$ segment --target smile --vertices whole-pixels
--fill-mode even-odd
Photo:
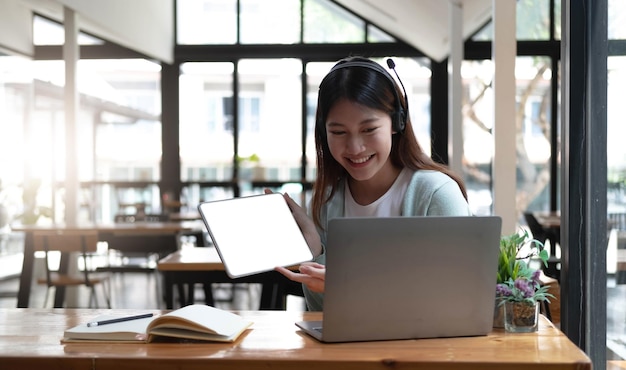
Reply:
[[[366,162],[374,156],[372,155],[368,155],[370,156],[359,158],[349,158],[348,160],[352,162],[353,163],[357,164],[361,164]]]

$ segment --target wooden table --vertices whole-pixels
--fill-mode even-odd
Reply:
[[[432,369],[448,370],[465,369],[501,369],[514,370],[540,368],[545,370],[554,369],[590,370],[592,366],[588,357],[543,316],[540,320],[538,333],[511,334],[497,328],[487,336],[473,337],[328,344],[321,343],[301,332],[293,323],[302,320],[320,320],[321,313],[285,311],[245,311],[239,313],[254,323],[235,343],[175,343],[127,344],[79,343],[61,344],[60,340],[65,329],[88,321],[101,314],[115,314],[128,315],[141,312],[156,312],[160,311],[63,309],[0,309],[0,363],[3,369],[83,369],[100,370],[223,369],[296,369],[309,370]]]
[[[186,248],[172,253],[158,262],[157,268],[164,276],[164,292],[166,308],[170,309],[174,308],[174,300],[173,293],[176,286],[178,290],[181,306],[193,303],[193,285],[197,283],[208,285],[212,283],[258,283],[263,285],[261,296],[260,309],[285,309],[287,294],[301,295],[301,284],[293,282],[276,271],[270,271],[234,279],[229,277],[219,256],[214,247],[202,247],[198,248]],[[214,304],[211,289],[205,289],[205,300],[210,306]],[[192,288],[186,293],[182,288],[185,284]]]
[[[173,221],[190,221],[201,220],[201,216],[200,216],[199,212],[195,211],[191,212],[173,212],[168,214],[170,220]]]
[[[28,307],[32,280],[34,260],[33,231],[40,230],[97,230],[99,235],[99,240],[104,241],[111,240],[118,236],[142,236],[171,238],[171,249],[168,251],[173,251],[177,249],[176,237],[180,232],[188,232],[194,230],[201,229],[202,225],[197,222],[137,222],[133,223],[87,224],[71,227],[63,225],[39,226],[23,225],[13,225],[12,230],[17,231],[21,231],[25,233],[24,251],[22,271],[20,277],[17,306],[19,308],[24,308]],[[64,299],[64,289],[57,288],[55,294],[55,307],[61,307]],[[139,246],[137,245],[132,247],[142,247],[147,253],[156,247],[149,242]],[[66,256],[62,256],[60,269],[66,270],[70,259]]]
[[[533,213],[538,222],[545,228],[553,228],[558,231],[560,229],[561,219],[560,212],[556,211],[552,212],[535,212]]]

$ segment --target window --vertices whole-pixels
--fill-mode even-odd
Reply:
[[[337,5],[326,0],[304,0],[304,43],[353,43],[365,41],[365,22],[358,18]]]
[[[179,123],[181,170],[181,180],[186,181],[230,181],[232,177],[232,165],[234,158],[234,141],[233,130],[234,118],[232,101],[233,97],[233,75],[234,67],[233,63],[224,63],[195,62],[181,64],[181,74],[179,78],[180,92],[180,112]]]
[[[257,157],[258,161],[242,161],[242,175],[247,174],[257,180],[285,181],[300,180],[291,178],[290,168],[301,168],[302,146],[301,142],[302,132],[302,105],[300,96],[301,86],[302,62],[294,59],[244,59],[239,62],[239,88],[240,92],[239,121],[239,157],[244,158]],[[275,170],[268,171],[269,167]]]
[[[546,58],[518,57],[516,61],[517,99],[518,109],[515,123],[518,128],[516,143],[524,143],[517,148],[517,161],[518,165],[517,178],[517,206],[518,214],[527,211],[549,211],[550,151],[551,126],[550,121],[550,86],[551,81],[550,60]],[[490,214],[492,202],[491,185],[491,170],[494,148],[489,143],[493,143],[492,135],[493,123],[493,92],[491,87],[492,69],[492,61],[465,61],[462,68],[465,88],[464,121],[463,125],[464,145],[465,180],[468,190],[469,202],[475,214]]]
[[[178,0],[176,3],[177,25],[177,43],[183,45],[218,44],[235,44],[237,41],[237,0]]]
[[[609,9],[608,14],[608,38],[611,40],[622,40],[626,39],[626,27],[624,27],[626,20],[626,3],[622,0],[608,0],[608,5]]]
[[[241,27],[241,43],[246,44],[292,44],[300,42],[300,1],[288,0],[274,0],[270,1],[262,0],[240,0],[241,11],[240,15]]]
[[[516,16],[516,35],[517,39],[523,41],[550,40],[550,4],[552,0],[522,0],[517,1]],[[554,0],[555,5],[554,12],[554,40],[560,40],[561,34],[561,0]],[[472,39],[476,41],[481,41],[492,40],[493,30],[492,24],[490,21],[485,27],[474,35]]]

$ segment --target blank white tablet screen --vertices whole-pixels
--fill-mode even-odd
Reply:
[[[282,194],[273,193],[201,203],[198,207],[200,213],[207,227],[208,231],[229,276],[234,278],[272,270],[277,266],[289,266],[312,260],[312,254]]]

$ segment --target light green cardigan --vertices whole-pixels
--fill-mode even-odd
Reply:
[[[472,216],[469,206],[456,182],[447,175],[437,171],[427,170],[419,170],[413,174],[403,199],[401,214],[405,216]],[[325,264],[326,231],[328,227],[328,220],[338,217],[344,217],[344,190],[345,186],[339,186],[334,196],[321,210],[320,219],[323,229],[318,229],[321,239],[323,253],[314,260],[321,264]],[[303,285],[304,294],[308,311],[321,311],[323,307],[323,294],[313,292]]]

